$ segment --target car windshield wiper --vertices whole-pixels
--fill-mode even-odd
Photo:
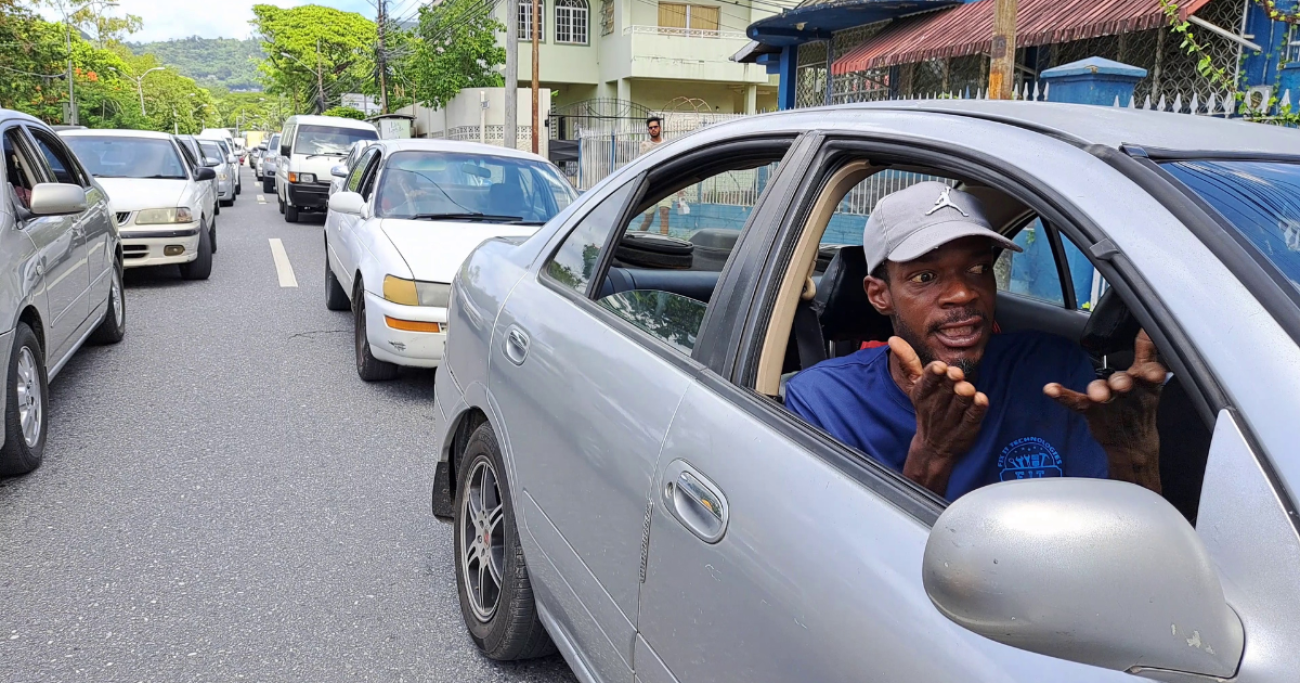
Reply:
[[[522,225],[541,225],[545,224],[545,221],[531,220],[523,220],[519,220],[507,221],[511,224]]]
[[[518,221],[522,218],[517,216],[482,214],[484,213],[473,212],[471,213],[436,213],[418,214],[411,216],[405,218],[409,220],[457,220],[491,222],[509,222]]]
[[[341,157],[346,156],[346,153],[339,152],[337,153],[326,152],[324,153],[318,153],[307,155],[306,159],[310,159],[315,157],[328,156],[332,156]]]

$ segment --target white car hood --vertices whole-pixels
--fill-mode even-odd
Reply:
[[[530,236],[542,226],[532,225],[509,225],[461,221],[447,222],[392,219],[381,219],[381,230],[390,239],[411,269],[416,280],[450,283],[464,261],[473,249],[486,240],[501,236]]]
[[[179,206],[179,202],[190,181],[182,179],[174,180],[166,179],[96,178],[109,197],[110,205],[114,211],[123,212],[152,208],[167,208]]]

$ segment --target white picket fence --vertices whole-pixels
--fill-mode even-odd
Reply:
[[[1253,93],[1247,93],[1244,101],[1240,103],[1234,95],[1210,93],[1202,99],[1201,94],[1194,91],[1188,98],[1180,92],[1169,94],[1162,93],[1154,102],[1148,94],[1140,105],[1134,96],[1126,104],[1117,96],[1112,106],[1117,107],[1230,118],[1247,114],[1265,118],[1294,111],[1291,93],[1288,89],[1275,103],[1269,94],[1261,94],[1258,102],[1251,102]],[[1015,100],[1051,102],[1049,83],[1027,83],[1012,92]],[[989,98],[988,89],[972,93],[968,90],[961,92],[936,92],[897,98],[901,100],[967,99],[981,100]]]

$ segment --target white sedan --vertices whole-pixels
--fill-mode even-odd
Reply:
[[[331,196],[326,223],[326,306],[331,310],[351,310],[354,316],[356,368],[364,381],[392,379],[399,365],[430,368],[438,366],[443,358],[450,282],[472,249],[489,238],[525,238],[574,200],[577,195],[556,166],[539,156],[478,143],[420,140],[390,140],[371,145],[351,168],[340,191]]]

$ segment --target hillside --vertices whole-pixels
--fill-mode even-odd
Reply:
[[[262,57],[259,40],[249,38],[244,40],[225,38],[208,39],[195,37],[156,42],[127,44],[136,54],[153,53],[162,63],[174,65],[181,73],[198,81],[200,85],[219,85],[232,90],[261,89],[257,78],[258,74],[254,60]]]

